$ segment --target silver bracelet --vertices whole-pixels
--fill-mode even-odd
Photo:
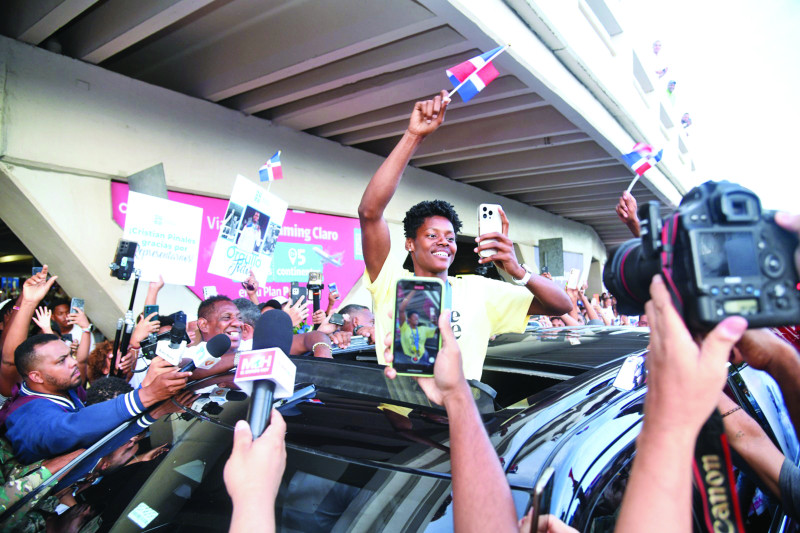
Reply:
[[[312,354],[315,353],[316,348],[321,345],[327,347],[327,348],[332,350],[330,345],[323,341],[321,341],[312,345],[312,349],[311,350]]]

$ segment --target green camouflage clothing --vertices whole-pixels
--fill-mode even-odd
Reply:
[[[3,484],[0,494],[0,513],[4,512],[23,497],[53,475],[43,466],[41,461],[28,465],[22,465],[14,458],[10,443],[5,438],[0,438],[0,480]],[[46,514],[41,511],[52,512],[59,503],[56,497],[44,497],[49,491],[45,490],[8,519],[1,526],[2,531],[15,531],[29,533],[45,531]],[[31,511],[34,506],[38,506],[36,510]]]

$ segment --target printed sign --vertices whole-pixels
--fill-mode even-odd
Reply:
[[[208,271],[213,274],[239,281],[247,279],[251,270],[255,273],[256,278],[263,286],[269,276],[272,258],[287,210],[287,203],[242,176],[237,176],[219,233]]]
[[[272,275],[267,284],[260,287],[258,297],[262,301],[279,296],[290,297],[290,281],[307,282],[309,265],[314,264],[322,267],[326,286],[321,295],[324,302],[327,298],[327,284],[334,280],[338,285],[339,292],[344,298],[364,272],[364,264],[360,253],[361,245],[359,222],[356,218],[344,217],[288,210],[272,256]],[[232,298],[247,297],[240,283],[208,272],[209,266],[227,211],[229,202],[222,199],[169,191],[169,200],[200,208],[202,212],[200,236],[199,259],[195,283],[188,288],[199,298],[204,299],[202,287],[215,287],[218,292]],[[128,189],[127,183],[111,182],[111,191],[114,220],[123,228],[126,220]]]
[[[157,281],[160,274],[168,284],[194,285],[197,267],[200,242],[200,229],[202,221],[202,209],[189,205],[131,191],[128,195],[127,206],[127,215],[122,239],[138,242],[135,257],[135,267],[141,270],[141,280],[146,281]]]

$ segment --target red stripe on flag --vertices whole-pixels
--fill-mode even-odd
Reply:
[[[466,61],[449,69],[448,68],[449,73],[457,78],[459,82],[463,82],[466,78],[476,70],[475,66],[469,61]]]

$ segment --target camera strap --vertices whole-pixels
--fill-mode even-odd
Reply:
[[[702,521],[701,529],[709,533],[723,531],[745,533],[736,487],[736,481],[733,471],[730,451],[720,412],[715,409],[700,431],[696,444],[693,466],[694,478],[697,490],[696,499],[702,512],[698,518]]]

